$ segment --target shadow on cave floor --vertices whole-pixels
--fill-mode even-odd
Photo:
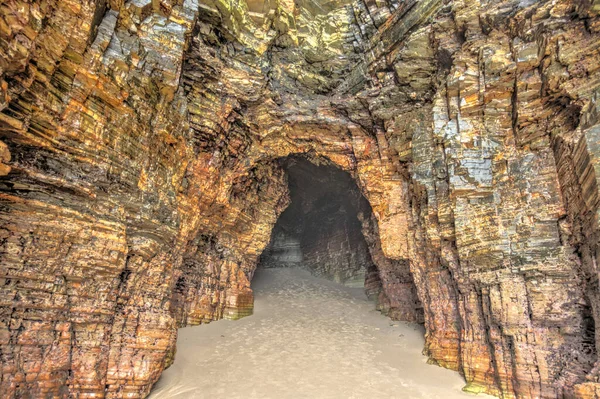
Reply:
[[[473,396],[460,391],[464,383],[458,373],[426,364],[426,358],[421,353],[423,346],[423,331],[419,325],[392,321],[375,310],[360,288],[353,288],[313,276],[306,270],[295,268],[259,269],[253,281],[255,296],[255,315],[235,321],[225,320],[207,325],[179,329],[176,361],[162,376],[150,397],[154,399],[185,398],[458,398]]]

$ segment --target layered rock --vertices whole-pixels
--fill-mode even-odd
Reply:
[[[432,362],[462,372],[469,390],[488,392],[506,398],[600,397],[597,363],[598,277],[597,262],[598,221],[600,5],[597,0],[536,1],[300,1],[232,2],[219,0],[43,1],[8,0],[0,5],[0,245],[2,279],[0,341],[2,397],[144,397],[173,357],[177,326],[249,314],[253,305],[250,281],[259,256],[269,241],[272,227],[289,202],[285,173],[277,160],[296,153],[325,158],[352,177],[373,211],[362,219],[362,229],[376,270],[370,269],[370,286],[381,286],[381,306],[396,318],[417,319],[415,303],[422,302],[426,335],[426,353]]]

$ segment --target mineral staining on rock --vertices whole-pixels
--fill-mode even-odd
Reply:
[[[600,7],[598,0],[530,1],[363,1],[89,0],[7,0],[0,4],[0,266],[2,273],[0,337],[1,397],[144,397],[173,357],[177,326],[250,314],[253,300],[250,282],[259,256],[269,241],[272,227],[289,202],[287,177],[278,160],[296,154],[324,158],[351,175],[373,212],[360,223],[392,317],[407,319],[417,316],[398,305],[399,297],[408,267],[423,312],[429,361],[462,372],[470,389],[509,398],[599,397],[596,320],[600,316],[597,266],[598,238]]]

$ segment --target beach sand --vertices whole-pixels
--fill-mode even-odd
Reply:
[[[367,299],[361,288],[351,288],[312,276],[304,269],[258,269],[252,285],[255,293],[255,306],[254,315],[235,321],[223,320],[205,325],[180,329],[177,344],[177,354],[174,364],[164,372],[150,395],[151,399],[190,398],[432,398],[447,399],[476,397],[460,390],[466,384],[459,373],[428,364],[422,352],[424,342],[422,326],[393,321],[376,311],[372,302]]]

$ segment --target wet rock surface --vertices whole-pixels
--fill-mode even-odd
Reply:
[[[598,226],[600,39],[600,3],[596,0],[534,1],[340,1],[108,0],[7,0],[0,4],[0,344],[2,397],[144,397],[174,356],[177,327],[251,314],[254,300],[249,281],[278,217],[290,203],[286,174],[278,160],[294,154],[325,159],[351,175],[373,212],[360,223],[375,268],[370,268],[367,287],[381,287],[380,304],[392,317],[407,320],[420,317],[407,304],[414,289],[423,309],[426,353],[431,362],[463,373],[469,390],[491,393],[506,398],[600,398],[598,363]]]

